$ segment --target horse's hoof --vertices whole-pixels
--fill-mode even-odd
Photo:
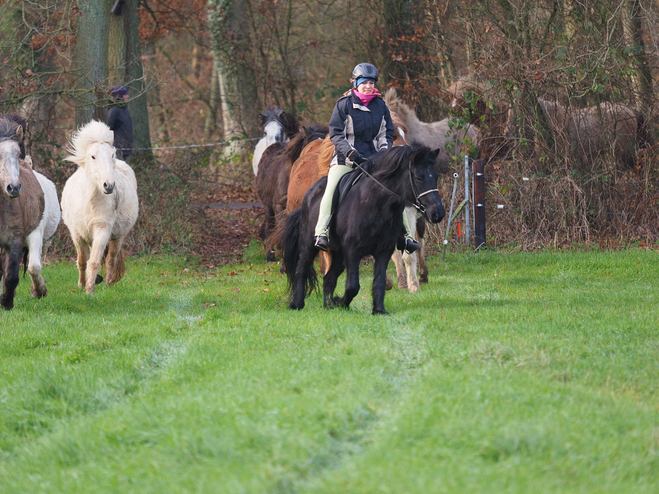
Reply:
[[[41,298],[47,296],[47,290],[44,286],[43,292],[39,292],[34,286],[32,287],[31,288],[31,293],[30,293],[32,298],[40,299]]]
[[[409,293],[410,293],[414,294],[418,292],[419,288],[419,286],[415,285],[409,285],[408,289]]]
[[[304,302],[298,304],[293,302],[292,301],[289,305],[289,308],[293,310],[300,310],[304,308]]]
[[[424,284],[428,283],[428,276],[426,275],[421,275],[419,278],[419,282]]]
[[[95,280],[95,284],[97,285],[103,282],[103,277],[101,275],[97,274]]]
[[[274,252],[272,251],[271,251],[266,254],[266,261],[269,262],[276,262],[276,257]]]
[[[372,315],[388,315],[388,313],[386,310],[382,309],[373,309],[372,313],[374,314]]]
[[[9,300],[1,299],[0,302],[0,306],[1,304],[2,308],[8,311],[14,308],[13,300]]]

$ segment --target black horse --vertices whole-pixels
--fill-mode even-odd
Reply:
[[[332,254],[332,264],[323,281],[324,307],[341,306],[347,308],[359,291],[359,266],[361,258],[371,254],[374,258],[374,275],[372,291],[373,313],[385,314],[384,303],[386,269],[397,242],[403,233],[403,210],[407,204],[415,204],[430,222],[437,223],[443,219],[445,212],[437,188],[438,175],[434,167],[438,152],[423,146],[397,146],[371,156],[372,176],[364,175],[354,184],[333,216],[330,225],[330,250]],[[327,181],[325,177],[316,182],[306,194],[301,207],[289,215],[283,235],[283,255],[291,296],[289,307],[293,309],[303,309],[306,298],[318,285],[313,263],[318,252],[314,246],[314,231],[318,215],[319,206]],[[338,278],[345,268],[348,273],[344,297],[333,297]]]

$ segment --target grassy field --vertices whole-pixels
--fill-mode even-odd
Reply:
[[[44,268],[50,296],[40,301],[29,299],[29,279],[21,280],[14,311],[0,313],[0,492],[88,493],[92,492],[177,493],[306,493],[659,492],[659,366],[658,253],[648,251],[506,254],[493,252],[448,255],[447,264],[431,258],[430,282],[414,295],[395,289],[384,298],[389,316],[371,316],[370,265],[364,265],[361,291],[350,310],[323,310],[320,294],[313,295],[302,312],[287,310],[284,277],[252,245],[243,263],[214,270],[175,258],[129,258],[127,276],[116,287],[99,286],[94,297],[78,290],[75,264],[56,262]]]

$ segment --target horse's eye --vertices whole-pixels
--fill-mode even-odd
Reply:
[[[95,159],[95,156],[92,155],[91,158],[94,159]]]

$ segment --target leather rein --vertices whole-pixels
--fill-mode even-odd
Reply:
[[[414,183],[411,167],[408,169],[409,173],[410,183],[413,192],[415,196],[415,202],[410,201],[388,188],[358,164],[354,163],[356,167],[362,171],[365,175],[369,177],[388,192],[405,202],[410,204],[417,209],[420,214],[426,214],[426,208],[419,201],[419,199],[424,196],[433,192],[439,193],[438,188],[430,189],[419,194]],[[367,161],[371,162],[367,158]]]

